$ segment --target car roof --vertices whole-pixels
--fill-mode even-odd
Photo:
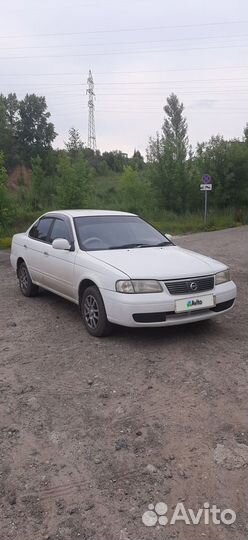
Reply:
[[[52,214],[59,214],[66,215],[72,217],[96,216],[101,216],[128,215],[136,215],[131,213],[118,211],[109,210],[105,210],[85,209],[86,210],[78,209],[74,209],[70,210],[57,210],[45,213],[46,216]]]

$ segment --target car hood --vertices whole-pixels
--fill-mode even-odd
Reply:
[[[212,274],[223,270],[227,267],[218,261],[191,251],[175,246],[167,246],[165,247],[139,248],[102,251],[91,251],[90,255],[99,260],[121,271],[133,279],[155,279],[159,280],[180,278],[187,277],[194,277]]]

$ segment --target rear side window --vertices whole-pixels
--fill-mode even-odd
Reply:
[[[48,234],[54,218],[44,217],[39,220],[31,229],[29,233],[29,235],[31,238],[46,242],[48,237]]]
[[[54,221],[54,223],[50,234],[50,238],[49,239],[51,243],[56,239],[59,238],[67,239],[70,243],[71,240],[68,228],[64,220],[56,218]]]

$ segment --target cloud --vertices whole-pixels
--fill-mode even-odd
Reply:
[[[192,103],[191,108],[194,109],[212,109],[217,105],[218,101],[215,99],[199,99],[201,100],[196,100],[196,101]]]

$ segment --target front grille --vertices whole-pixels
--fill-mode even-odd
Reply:
[[[174,295],[189,294],[197,293],[201,292],[208,291],[214,288],[214,276],[207,276],[199,278],[191,278],[183,280],[179,280],[167,281],[164,282],[170,294]]]

